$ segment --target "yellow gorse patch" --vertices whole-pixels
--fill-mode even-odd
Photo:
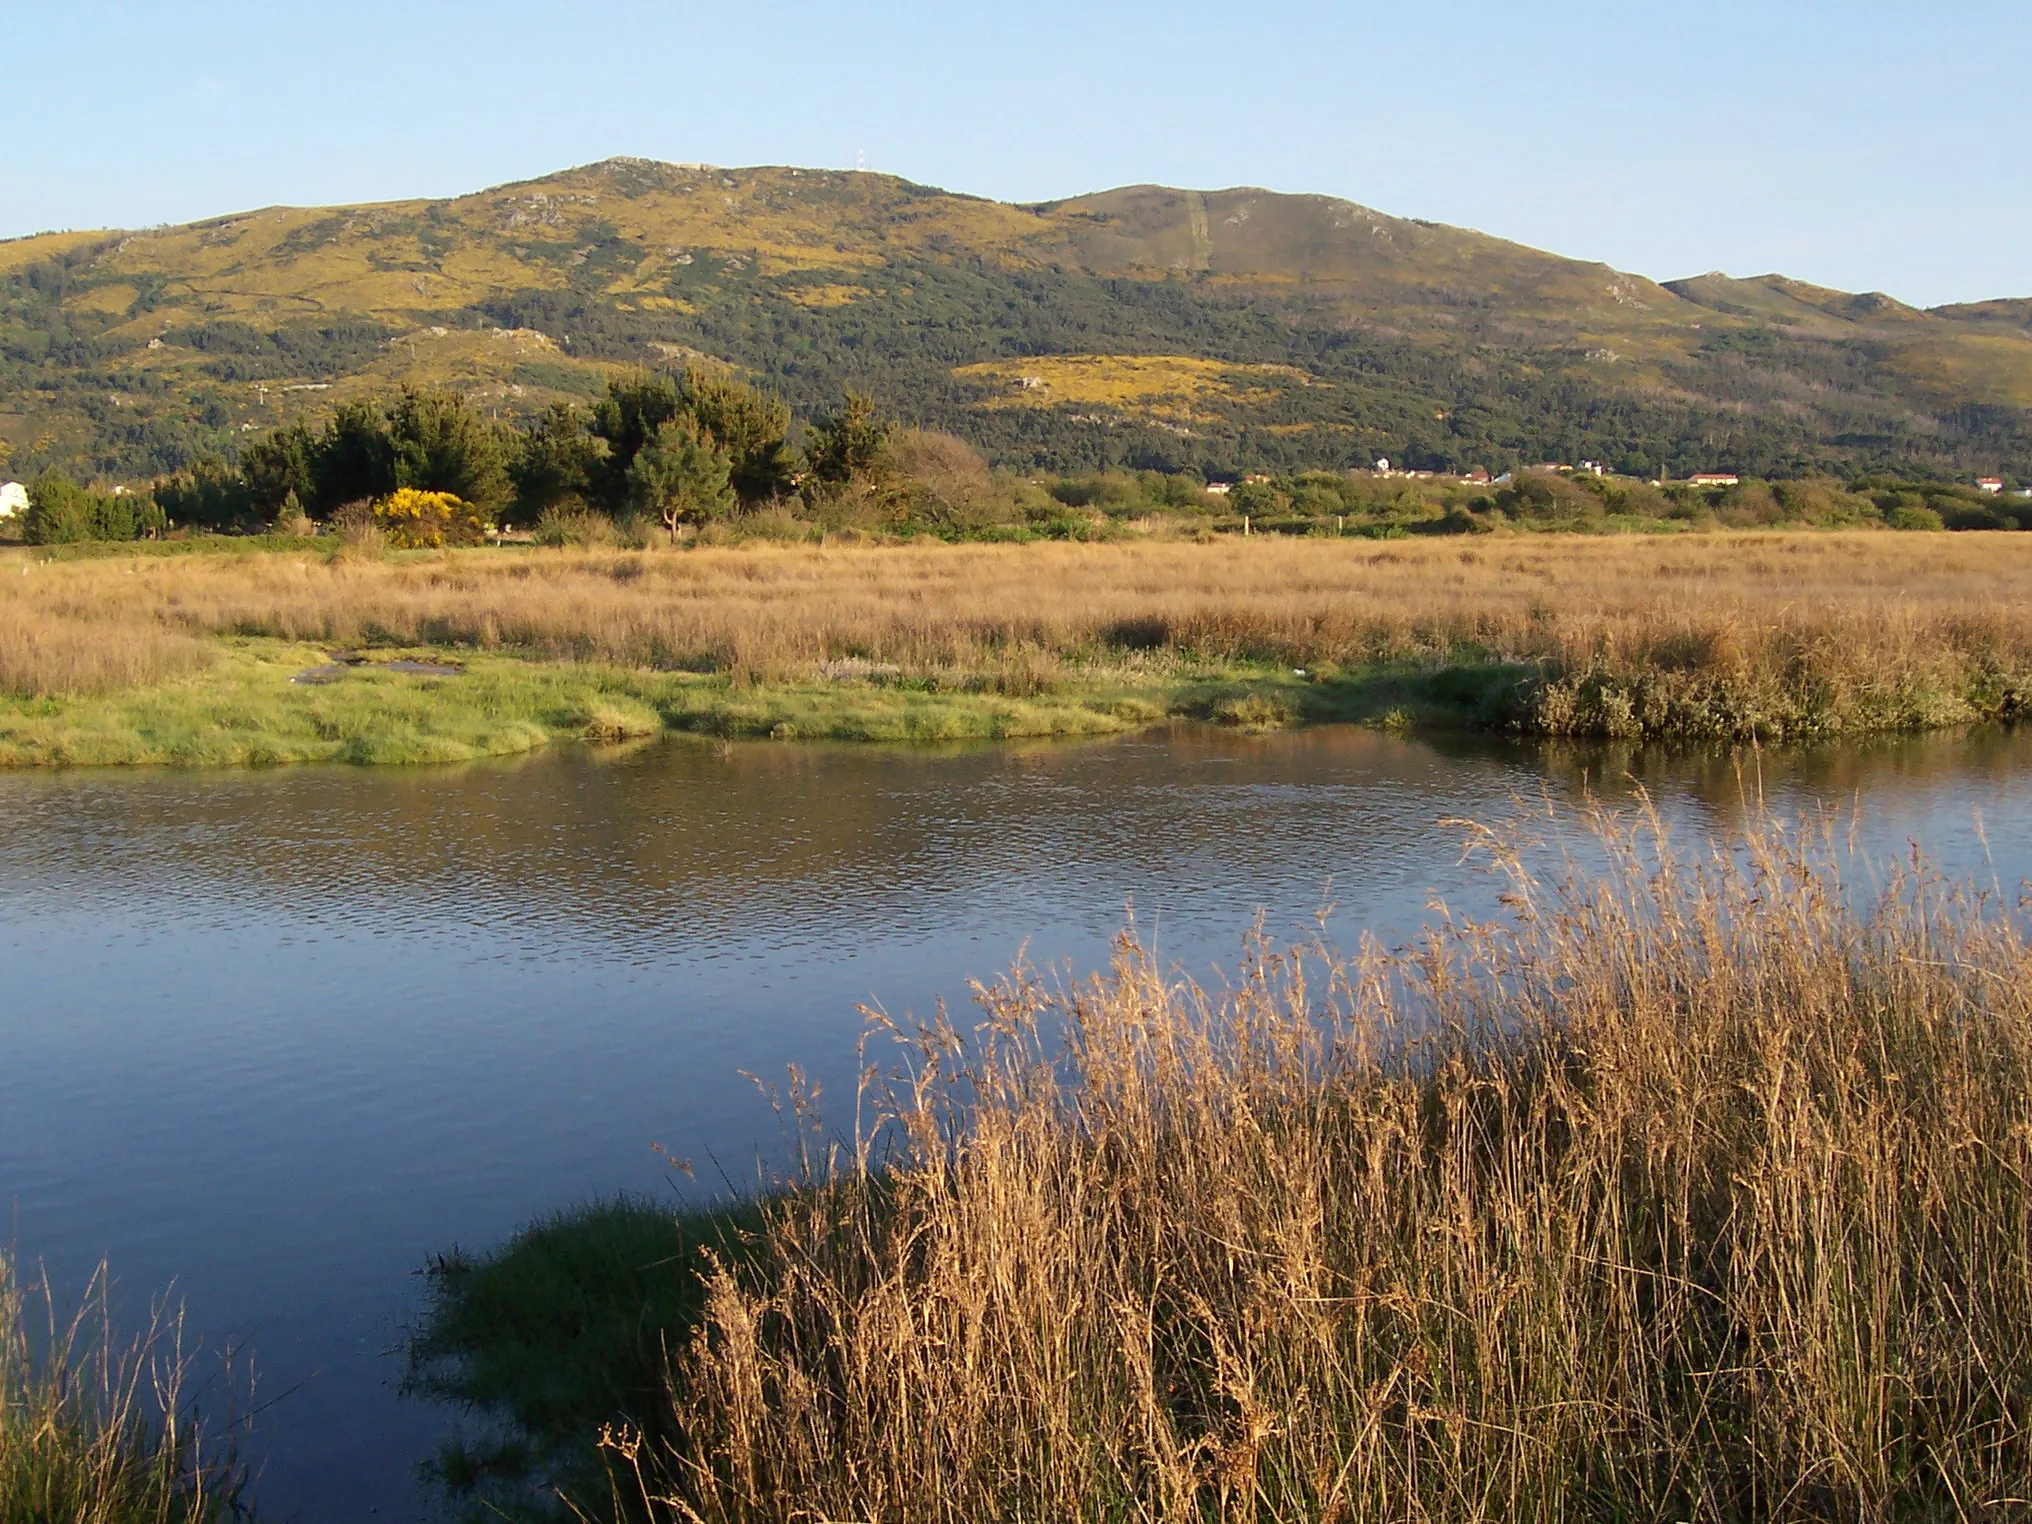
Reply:
[[[478,509],[451,493],[402,488],[372,504],[375,520],[395,545],[411,548],[434,548],[481,543],[489,526]]]

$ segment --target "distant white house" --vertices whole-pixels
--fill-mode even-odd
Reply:
[[[1226,482],[1209,482],[1205,489],[1208,494],[1226,496],[1232,489],[1232,483]]]
[[[1739,476],[1733,473],[1712,472],[1692,474],[1690,480],[1694,486],[1719,487],[1734,486],[1739,484]]]
[[[1990,494],[1998,494],[2002,492],[2004,483],[2000,477],[1982,477],[1977,479],[1976,485],[1982,492]]]
[[[7,518],[26,511],[28,504],[28,495],[26,487],[21,482],[11,482],[0,483],[0,518]]]

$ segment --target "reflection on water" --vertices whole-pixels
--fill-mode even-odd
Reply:
[[[1501,819],[1518,803],[1644,791],[1685,832],[1726,827],[1762,798],[1780,809],[1854,804],[1867,843],[1888,854],[1916,836],[1949,867],[2015,882],[2032,870],[2032,735],[1937,737],[1729,759],[1556,746],[1427,745],[1351,729],[1253,739],[1194,731],[1089,744],[926,752],[683,742],[442,770],[88,774],[0,777],[0,1189],[20,1245],[71,1281],[106,1254],[135,1302],[175,1278],[204,1334],[252,1341],[268,1398],[262,1498],[314,1521],[422,1513],[408,1467],[429,1450],[439,1416],[395,1401],[390,1358],[424,1255],[451,1242],[489,1243],[542,1209],[607,1190],[670,1188],[653,1143],[699,1162],[705,1186],[752,1180],[775,1124],[741,1070],[772,1077],[795,1061],[836,1097],[850,1096],[858,1001],[919,1010],[1006,966],[1018,950],[1093,967],[1131,904],[1146,935],[1196,973],[1231,957],[1260,906],[1273,932],[1308,932],[1330,898],[1332,935],[1404,937],[1437,895],[1474,908],[1490,900],[1447,818]]]

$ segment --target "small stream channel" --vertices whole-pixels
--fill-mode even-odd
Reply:
[[[326,1522],[435,1516],[414,1475],[446,1418],[395,1396],[396,1347],[432,1250],[493,1244],[534,1214],[597,1194],[751,1183],[778,1133],[745,1071],[776,1079],[793,1062],[819,1079],[839,1121],[850,1120],[858,1001],[923,1012],[1016,956],[1097,966],[1131,903],[1145,935],[1191,973],[1232,962],[1259,907],[1272,934],[1309,935],[1325,902],[1329,935],[1350,947],[1364,930],[1399,941],[1424,920],[1432,897],[1486,911],[1495,885],[1461,858],[1457,816],[1497,822],[1520,810],[1644,788],[1682,834],[1725,829],[1760,794],[1775,810],[1854,809],[1865,848],[1891,858],[1915,838],[1948,870],[2015,888],[2032,873],[2032,733],[1924,737],[1740,758],[1418,740],[1336,728],[1256,738],[1187,729],[1097,743],[924,751],[668,741],[625,752],[573,749],[462,769],[309,769],[235,773],[111,772],[0,776],[0,1203],[18,1251],[72,1289],[106,1256],[131,1316],[174,1281],[194,1335],[253,1348],[263,1411],[254,1443],[263,1515]],[[673,1179],[655,1145],[698,1163],[698,1185]]]

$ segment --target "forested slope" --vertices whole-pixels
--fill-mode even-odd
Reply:
[[[854,386],[907,419],[963,434],[1008,466],[1064,469],[1116,464],[1223,471],[1365,464],[1377,455],[1436,468],[1595,458],[1644,474],[1726,468],[1777,476],[1809,469],[2032,475],[2032,302],[2003,300],[1926,311],[1774,277],[1657,282],[1467,231],[1389,217],[1345,201],[1243,189],[1204,193],[1139,186],[1037,207],[998,204],[871,174],[771,168],[731,170],[616,160],[454,199],[332,209],[273,209],[145,232],[52,234],[0,244],[0,469],[17,476],[54,464],[114,477],[147,477],[344,398],[414,381],[451,385],[508,414],[595,392],[615,370],[720,361],[777,391],[801,414],[827,410]]]

